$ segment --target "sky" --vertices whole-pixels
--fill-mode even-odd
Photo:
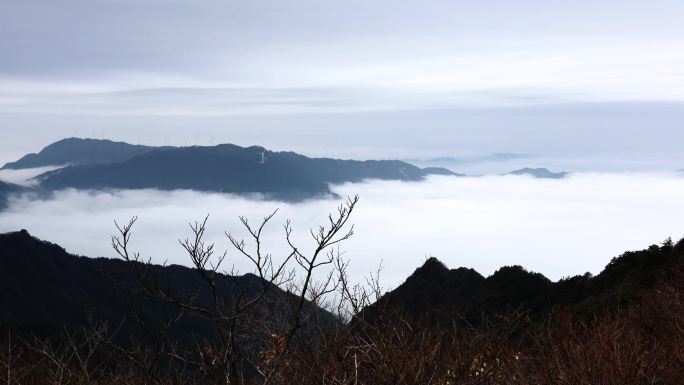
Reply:
[[[409,2],[300,0],[296,1],[66,0],[5,0],[0,15],[0,150],[0,162],[6,162],[67,136],[107,138],[137,143],[176,145],[232,143],[346,158],[396,158],[467,157],[501,152],[529,154],[559,167],[581,170],[671,170],[684,162],[678,143],[684,142],[684,3],[678,0],[628,1],[434,1]]]

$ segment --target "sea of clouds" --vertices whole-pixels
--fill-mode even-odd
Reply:
[[[472,267],[487,276],[503,265],[518,264],[554,279],[586,272],[598,273],[612,258],[627,250],[641,249],[670,237],[676,240],[684,236],[684,176],[672,173],[578,173],[561,180],[545,180],[524,176],[451,177],[433,176],[422,182],[375,181],[334,186],[333,190],[342,197],[360,195],[360,201],[351,220],[355,226],[353,237],[341,246],[350,262],[350,273],[357,281],[383,263],[382,282],[385,287],[396,287],[430,256],[437,257],[450,267]],[[324,199],[295,203],[266,201],[251,197],[189,191],[163,191],[151,190],[96,192],[64,190],[47,199],[25,196],[12,199],[8,210],[0,213],[0,232],[26,229],[35,236],[61,245],[70,252],[95,257],[115,257],[110,245],[110,236],[115,233],[114,221],[125,222],[135,215],[139,218],[132,240],[133,248],[158,263],[188,264],[189,260],[177,241],[190,235],[188,223],[209,216],[207,238],[219,251],[228,250],[228,261],[244,272],[250,271],[248,263],[229,247],[225,231],[240,237],[249,236],[240,225],[239,216],[245,216],[255,223],[274,210],[280,209],[265,231],[265,247],[278,259],[287,253],[283,225],[290,218],[295,226],[294,240],[301,249],[312,250],[309,228],[327,223],[327,216],[344,200]]]

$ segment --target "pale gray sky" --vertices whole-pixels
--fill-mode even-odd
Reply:
[[[313,155],[372,158],[385,157],[453,156],[499,152],[521,152],[546,157],[601,159],[596,166],[636,157],[639,168],[669,168],[668,162],[684,164],[678,144],[684,142],[684,4],[681,0],[623,1],[419,1],[303,1],[69,0],[4,0],[0,20],[0,161],[4,162],[66,136],[104,137],[148,144],[203,144],[230,142],[296,150]]]

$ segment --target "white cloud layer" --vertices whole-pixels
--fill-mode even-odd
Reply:
[[[416,183],[372,181],[365,183],[336,186],[335,191],[342,195],[360,194],[361,201],[354,216],[355,236],[343,245],[351,261],[353,278],[359,279],[384,260],[383,283],[389,286],[397,286],[428,256],[435,256],[451,267],[472,267],[486,275],[505,265],[518,264],[556,279],[589,271],[596,274],[614,257],[627,250],[643,248],[672,236],[675,240],[683,236],[684,200],[680,197],[684,187],[684,176],[672,174],[623,173],[619,174],[592,174],[575,174],[565,180],[543,180],[514,176],[495,176],[476,178],[433,177],[424,182]],[[25,228],[38,237],[60,244],[71,252],[92,256],[114,256],[109,247],[109,237],[114,231],[113,220],[124,221],[135,215],[140,217],[133,240],[135,248],[154,261],[187,264],[177,239],[188,235],[187,222],[211,214],[208,234],[221,250],[229,246],[223,230],[242,235],[237,216],[244,215],[255,221],[277,208],[281,209],[267,232],[267,247],[279,256],[284,249],[282,225],[287,217],[295,221],[296,237],[302,245],[308,245],[308,228],[325,222],[327,214],[341,202],[331,200],[320,200],[294,204],[267,202],[220,194],[206,194],[188,191],[163,192],[147,190],[104,193],[61,191],[51,200],[31,200],[27,197],[13,201],[10,209],[0,214],[0,231],[11,231]],[[230,260],[245,271],[246,265],[238,258]]]
[[[61,167],[57,166],[49,166],[47,167],[34,168],[26,169],[22,169],[16,170],[8,169],[0,170],[0,181],[2,181],[17,184],[23,186],[34,186],[39,182],[33,178],[43,173],[54,170]]]

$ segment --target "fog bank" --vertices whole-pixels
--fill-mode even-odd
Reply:
[[[597,174],[583,173],[561,180],[542,180],[524,176],[450,177],[437,176],[415,183],[375,181],[335,186],[334,191],[342,196],[358,194],[361,200],[351,222],[355,223],[355,235],[342,246],[351,262],[351,273],[357,280],[384,260],[383,285],[396,287],[429,256],[435,256],[451,267],[472,267],[484,274],[490,274],[503,265],[518,264],[554,279],[589,271],[596,274],[614,257],[627,250],[644,248],[669,236],[676,240],[684,235],[684,198],[684,178],[678,175],[649,173]],[[62,245],[70,252],[91,256],[114,257],[109,238],[114,232],[114,219],[123,222],[134,216],[140,217],[133,238],[133,247],[154,262],[188,264],[177,239],[189,236],[187,223],[210,214],[208,235],[219,250],[229,249],[230,261],[247,273],[248,264],[230,249],[224,231],[244,236],[238,217],[243,214],[254,222],[276,209],[280,209],[266,233],[266,246],[276,257],[286,250],[282,226],[287,218],[292,219],[296,230],[295,238],[304,249],[312,247],[308,229],[327,222],[327,216],[341,201],[317,200],[293,204],[226,195],[181,191],[166,192],[151,190],[107,192],[89,192],[69,190],[56,193],[50,200],[35,200],[25,197],[13,199],[7,211],[0,213],[0,232],[28,229],[33,235]]]

